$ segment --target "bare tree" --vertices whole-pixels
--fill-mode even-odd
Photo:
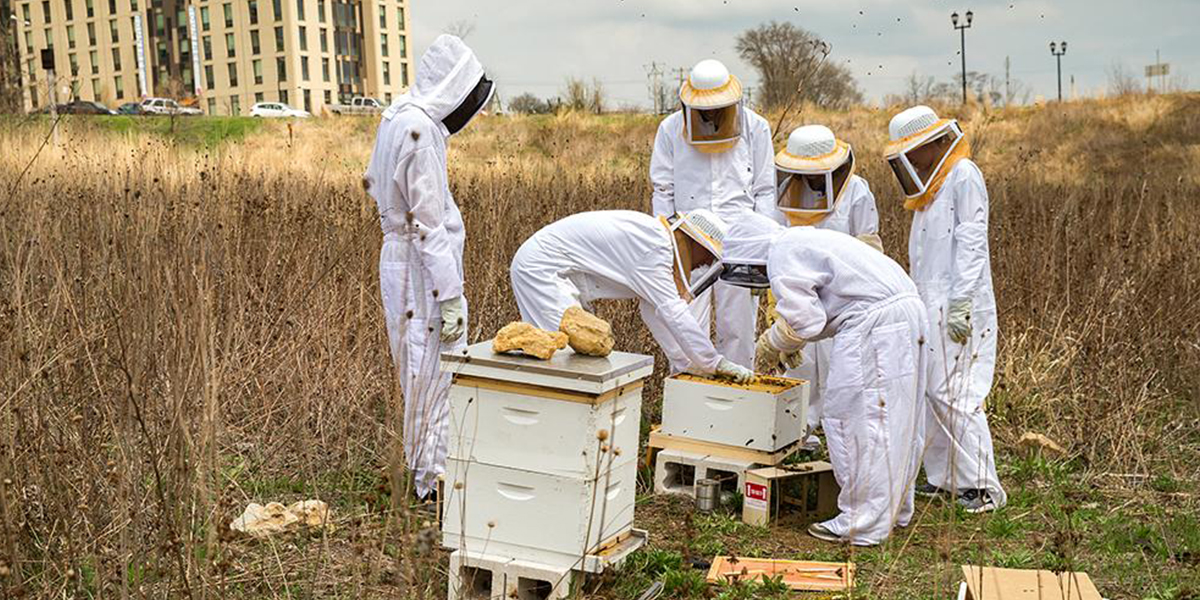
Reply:
[[[843,66],[828,63],[824,59],[828,54],[829,46],[811,33],[790,23],[774,21],[740,33],[736,41],[736,48],[740,57],[755,68],[760,76],[758,97],[760,106],[768,110],[786,106],[798,95],[800,100],[827,107],[842,108],[862,101],[862,95],[848,69]]]
[[[605,96],[602,85],[598,80],[594,80],[590,86],[582,79],[570,77],[566,80],[560,106],[568,110],[593,112],[598,114],[603,112]]]
[[[12,3],[8,0],[0,0],[0,112],[19,112],[21,108],[21,67],[17,46],[19,42],[16,25],[17,19]]]
[[[513,98],[508,104],[508,109],[513,112],[524,114],[543,114],[549,112],[550,106],[547,102],[527,92]]]
[[[1114,60],[1106,70],[1106,74],[1108,82],[1108,93],[1112,96],[1122,96],[1141,93],[1143,90],[1141,83],[1135,73],[1122,62],[1119,60]]]
[[[446,25],[444,32],[455,36],[461,39],[465,39],[475,30],[476,26],[474,22],[466,19],[459,19]]]

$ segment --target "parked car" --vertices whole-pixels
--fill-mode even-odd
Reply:
[[[313,116],[308,112],[303,110],[295,109],[284,103],[276,102],[261,102],[253,105],[249,114],[253,117],[280,118],[292,117],[299,118],[307,118]]]
[[[140,115],[142,112],[140,104],[136,102],[128,102],[130,103],[125,103],[119,106],[116,112],[122,115]]]
[[[174,99],[160,98],[146,98],[141,102],[140,107],[142,114],[153,115],[161,115],[192,116],[203,114],[201,110],[194,108],[180,106]]]
[[[104,105],[97,102],[76,100],[69,103],[57,105],[57,109],[58,113],[63,114],[93,115],[114,115],[117,113]]]
[[[348,114],[352,115],[357,114],[377,114],[382,112],[385,107],[378,101],[373,98],[363,97],[353,97],[350,103],[346,104],[338,103],[329,106],[329,110],[335,114],[340,115]]]

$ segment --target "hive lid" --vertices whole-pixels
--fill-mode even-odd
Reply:
[[[597,393],[646,377],[653,371],[653,357],[646,355],[613,351],[608,357],[594,357],[578,354],[568,349],[558,351],[549,361],[516,354],[500,354],[493,352],[491,339],[457,351],[443,352],[442,357],[442,370],[457,374]]]

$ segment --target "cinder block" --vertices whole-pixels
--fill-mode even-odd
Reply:
[[[700,479],[716,479],[722,482],[720,488],[722,492],[737,493],[744,487],[746,471],[760,466],[758,463],[710,455],[706,455],[671,449],[663,449],[657,453],[655,464],[655,493],[677,494],[695,498],[695,482]]]
[[[513,559],[493,556],[472,554],[461,550],[450,554],[447,600],[491,600],[499,597],[506,589],[506,567]]]
[[[506,598],[514,600],[559,600],[571,596],[572,585],[577,577],[582,582],[585,574],[566,568],[556,567],[525,561],[513,561],[506,566]]]

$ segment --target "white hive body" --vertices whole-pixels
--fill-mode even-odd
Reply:
[[[652,357],[616,352],[606,357],[585,356],[569,351],[556,353],[550,361],[492,353],[490,342],[482,342],[459,352],[443,354],[442,368],[455,374],[450,396],[450,436],[443,499],[443,546],[477,556],[499,556],[546,566],[599,572],[620,553],[606,552],[603,558],[585,557],[617,540],[628,540],[626,552],[636,548],[644,538],[632,536],[642,385],[653,369]]]
[[[750,385],[727,384],[689,375],[675,375],[664,382],[662,434],[717,444],[772,453],[794,444],[806,432],[809,390],[807,382],[783,378],[759,378],[758,383]]]

